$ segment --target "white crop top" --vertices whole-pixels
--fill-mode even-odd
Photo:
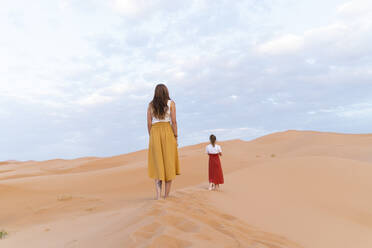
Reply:
[[[220,146],[216,144],[215,144],[214,148],[212,144],[210,144],[206,146],[206,153],[209,154],[215,154],[222,153],[222,150]]]
[[[152,117],[152,122],[153,124],[159,122],[171,122],[170,108],[171,104],[171,100],[168,100],[167,104],[168,106],[168,108],[165,114],[165,115],[164,119],[160,119],[156,118],[153,114]]]

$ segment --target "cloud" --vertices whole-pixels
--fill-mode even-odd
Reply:
[[[236,95],[232,95],[229,97],[233,100],[237,100],[238,98],[238,96]]]
[[[355,118],[364,118],[369,120],[372,119],[372,103],[368,102],[360,102],[362,103],[357,103],[344,106],[340,106],[312,111],[307,112],[312,115],[319,114],[333,114],[339,117],[344,118],[351,119],[355,120]]]
[[[357,18],[361,15],[371,14],[372,12],[372,4],[370,1],[360,0],[354,0],[345,3],[337,7],[337,10],[340,14],[348,16],[357,17]]]
[[[113,101],[124,94],[134,90],[136,87],[135,85],[126,83],[116,83],[110,85],[106,87],[99,88],[88,95],[82,97],[75,102],[77,103],[85,106],[92,105],[103,104],[112,102]]]
[[[160,0],[144,1],[146,0],[111,0],[111,5],[113,9],[122,15],[126,17],[134,19],[141,18],[147,18],[159,12],[166,11],[174,12],[180,9],[180,7],[184,5],[183,1]]]
[[[78,100],[77,101],[78,104],[83,105],[94,105],[104,103],[108,103],[112,101],[113,99],[112,97],[108,96],[101,95],[97,93],[94,93],[90,95],[82,98]]]
[[[294,53],[304,48],[304,41],[303,37],[292,34],[288,34],[282,36],[266,42],[258,46],[258,51],[264,54],[275,55]]]
[[[0,159],[43,159],[56,157],[107,156],[146,148],[146,107],[152,96],[154,87],[159,82],[166,83],[177,105],[180,140],[183,145],[206,141],[210,132],[215,132],[219,139],[243,138],[248,139],[278,130],[293,129],[311,129],[366,132],[370,130],[369,105],[364,105],[371,99],[372,51],[372,24],[369,1],[352,1],[338,7],[336,1],[313,1],[309,3],[288,0],[274,1],[227,1],[223,0],[163,1],[96,0],[90,1],[65,0],[58,5],[46,0],[39,0],[25,10],[27,1],[6,1],[0,12],[0,26],[3,34],[0,44],[0,101],[1,129],[7,131],[0,141]]]
[[[265,55],[277,55],[302,56],[305,54],[320,56],[324,57],[324,54],[330,58],[343,56],[348,57],[353,56],[356,60],[358,56],[365,56],[372,48],[371,44],[372,38],[371,32],[372,30],[372,20],[370,17],[372,13],[372,6],[371,2],[362,0],[354,0],[341,5],[337,7],[337,13],[335,18],[325,25],[309,28],[296,34],[292,33],[283,33],[273,38],[259,42],[256,47],[257,51]]]
[[[146,5],[146,1],[142,0],[135,1],[131,0],[114,0],[113,3],[114,8],[120,12],[126,15],[133,16],[135,16],[146,11],[147,9],[151,8],[151,5]]]

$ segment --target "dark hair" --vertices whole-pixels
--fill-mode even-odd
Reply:
[[[153,99],[150,104],[151,104],[154,116],[159,119],[163,119],[165,116],[167,109],[168,111],[168,107],[167,103],[169,99],[170,101],[169,93],[167,87],[163,84],[160,84],[156,85]]]
[[[210,141],[214,148],[216,140],[216,136],[212,134],[211,134],[209,138]]]

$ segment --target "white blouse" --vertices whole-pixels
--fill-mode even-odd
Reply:
[[[159,122],[171,122],[170,108],[171,104],[171,100],[168,100],[167,104],[168,106],[168,108],[165,114],[165,115],[164,119],[160,119],[156,118],[152,113],[152,124]]]
[[[215,154],[222,153],[222,150],[220,146],[216,144],[215,144],[214,148],[212,144],[210,144],[206,146],[206,153],[209,154]]]

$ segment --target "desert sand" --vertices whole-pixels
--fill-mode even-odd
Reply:
[[[59,160],[18,162],[10,161],[0,163],[0,229],[7,232],[8,236],[0,241],[1,248],[106,247],[185,247],[326,248],[372,248],[372,134],[355,135],[306,131],[287,131],[268,135],[252,141],[232,140],[219,143],[223,148],[222,164],[225,176],[225,182],[220,191],[207,191],[207,155],[203,154],[206,143],[180,148],[181,174],[174,182],[171,197],[166,200],[154,201],[153,181],[147,177],[147,150],[107,158],[90,157],[71,160]]]

